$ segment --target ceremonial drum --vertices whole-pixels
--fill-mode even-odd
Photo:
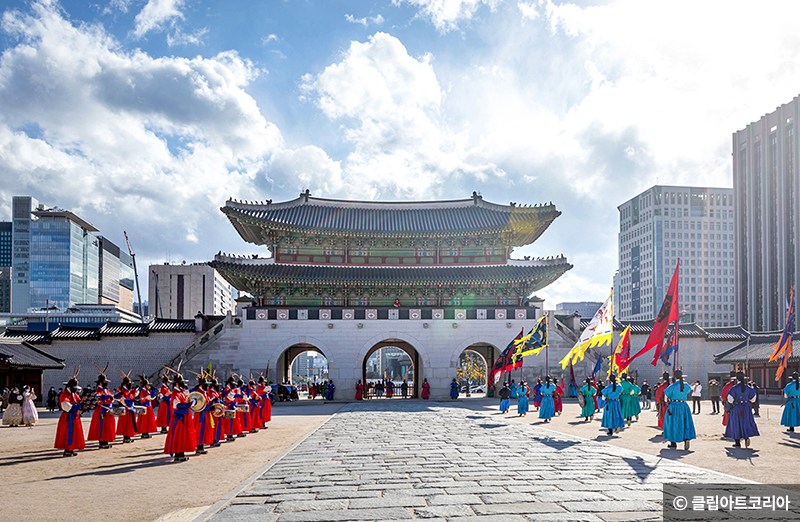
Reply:
[[[231,420],[236,418],[237,411],[235,410],[227,410],[227,409],[223,411],[223,418],[226,419]]]
[[[237,404],[235,407],[235,411],[239,412],[248,413],[249,413],[250,409],[248,403],[243,403],[241,404]]]
[[[147,412],[147,407],[145,406],[134,406],[134,411],[136,415],[145,415]]]
[[[125,415],[126,414],[126,410],[125,406],[117,405],[119,406],[114,406],[110,409],[109,413],[113,416],[120,417]]]
[[[581,393],[579,393],[578,396],[578,401],[579,405],[583,408],[585,406],[586,400],[585,396]]]

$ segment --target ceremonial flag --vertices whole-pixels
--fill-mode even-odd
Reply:
[[[627,366],[627,362],[630,357],[630,348],[631,344],[630,339],[630,325],[628,325],[622,333],[619,343],[609,358],[609,370],[608,375],[610,378],[611,372],[619,375],[621,367]]]
[[[664,346],[665,335],[669,324],[679,319],[678,287],[679,277],[680,260],[678,260],[672,279],[653,328],[650,333],[643,349],[628,359],[624,366],[620,366],[620,371],[624,371],[629,366],[631,362],[651,349],[656,346],[656,353],[653,362],[654,367],[661,354]]]
[[[674,323],[673,328],[667,340],[666,346],[660,358],[662,362],[666,364],[667,366],[671,366],[669,359],[674,352],[678,350],[679,344],[679,332],[680,322],[679,320]]]
[[[570,363],[570,370],[571,384],[577,387],[577,382],[574,374],[573,367],[572,363]]]
[[[789,301],[787,304],[787,315],[786,324],[782,335],[775,347],[772,354],[769,359],[769,363],[777,361],[782,357],[777,370],[775,381],[778,383],[787,366],[789,357],[792,355],[792,343],[795,325],[795,309],[793,299],[793,287],[790,291]]]
[[[605,303],[600,307],[587,327],[583,332],[575,345],[565,357],[560,362],[563,370],[571,362],[573,363],[584,360],[585,351],[589,348],[612,342],[613,332],[613,289]]]
[[[601,369],[602,355],[598,354],[598,358],[592,373],[593,380],[597,372]]]
[[[515,349],[515,353],[514,357],[517,359],[530,355],[537,355],[543,348],[547,346],[548,341],[547,324],[547,315],[543,315],[537,322],[528,334],[514,341]]]
[[[492,377],[493,383],[496,383],[500,376],[504,373],[519,368],[522,364],[522,359],[520,358],[518,362],[514,357],[516,353],[515,346],[515,341],[519,340],[524,335],[524,329],[521,329],[520,333],[508,344],[506,348],[495,362],[492,372]]]
[[[212,375],[212,361],[210,360],[208,364],[207,371],[208,375]]]

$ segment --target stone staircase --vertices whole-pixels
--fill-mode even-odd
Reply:
[[[176,370],[180,367],[185,368],[188,361],[214,345],[217,340],[224,336],[231,322],[231,315],[229,314],[221,320],[213,324],[206,330],[196,337],[193,342],[167,362],[164,366]],[[156,382],[158,375],[162,371],[161,370],[150,376],[151,381]]]

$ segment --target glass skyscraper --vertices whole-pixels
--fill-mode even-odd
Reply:
[[[619,275],[618,306],[614,312],[620,321],[655,319],[670,283],[671,277],[680,258],[678,290],[682,320],[709,327],[732,326],[737,324],[734,294],[735,263],[734,252],[734,202],[732,189],[676,186],[654,186],[619,206],[620,220],[619,245]]]

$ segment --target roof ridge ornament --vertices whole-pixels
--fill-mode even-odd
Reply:
[[[304,203],[308,203],[309,199],[309,198],[311,195],[310,190],[307,188],[305,191],[300,193],[300,198],[301,196],[304,200]]]

